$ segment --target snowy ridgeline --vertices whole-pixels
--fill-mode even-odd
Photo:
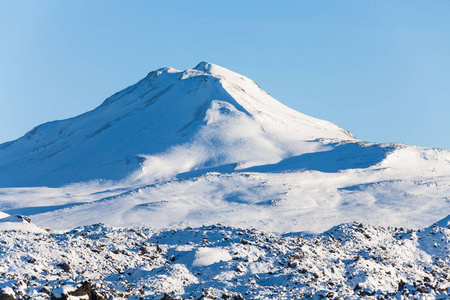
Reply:
[[[418,231],[399,228],[388,228],[367,226],[359,223],[343,224],[319,235],[312,236],[299,234],[281,235],[254,229],[240,229],[220,225],[179,230],[155,231],[147,228],[133,229],[116,229],[102,224],[80,227],[65,233],[57,233],[37,227],[26,220],[19,222],[24,230],[4,230],[0,232],[0,285],[2,289],[1,299],[100,299],[121,298],[142,299],[291,299],[295,298],[374,299],[387,298],[448,299],[450,292],[450,231],[447,219],[432,226]]]

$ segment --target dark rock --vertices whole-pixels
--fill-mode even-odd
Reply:
[[[28,256],[24,259],[29,263],[34,264],[36,261],[36,259],[32,257]]]
[[[0,300],[15,300],[18,299],[14,296],[9,294],[4,294],[2,290],[0,288]]]
[[[175,300],[175,298],[174,298],[168,294],[164,294],[164,296],[160,299],[163,300]]]
[[[417,290],[418,292],[422,293],[426,293],[427,291],[427,287],[423,285],[422,285],[418,287]]]
[[[61,263],[57,264],[57,268],[58,267],[62,269],[66,272],[70,272],[70,265],[66,262]]]
[[[140,249],[140,255],[146,254],[148,252],[146,247],[145,246],[141,246]]]
[[[15,217],[17,217],[19,219],[28,223],[31,223],[31,219],[29,217],[20,215],[15,215]]]
[[[403,290],[405,288],[406,284],[406,283],[401,280],[400,281],[398,284],[398,290],[399,292]]]
[[[88,295],[91,293],[92,287],[91,283],[87,281],[84,281],[75,291],[67,293],[70,295],[75,296],[81,296]]]
[[[76,297],[84,296],[88,296],[88,300],[105,300],[105,298],[95,290],[92,286],[90,282],[86,281],[83,281],[81,285],[77,287],[74,291],[70,292],[69,291],[67,295],[63,293],[61,298],[59,298],[55,297],[52,293],[51,298],[53,300],[65,300],[69,299],[69,296],[78,296]]]

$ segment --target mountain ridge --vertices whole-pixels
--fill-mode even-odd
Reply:
[[[314,147],[298,146],[299,142],[324,138],[354,140],[350,133],[329,122],[309,117],[286,107],[271,97],[254,82],[246,77],[210,63],[201,62],[195,68],[181,71],[171,68],[162,68],[149,73],[145,78],[108,98],[96,108],[73,118],[45,123],[36,127],[17,140],[0,145],[0,174],[1,182],[9,181],[14,185],[56,185],[96,179],[122,180],[139,169],[144,159],[150,155],[161,155],[173,148],[190,143],[194,145],[202,143],[201,139],[211,144],[217,143],[222,147],[233,148],[234,153],[239,149],[232,145],[250,140],[254,145],[248,145],[246,151],[258,152],[259,148],[268,147],[266,152],[274,154],[270,158],[259,150],[259,158],[253,161],[250,157],[211,158],[204,167],[216,167],[223,164],[235,163],[250,166],[257,164],[274,163],[288,156],[313,151]],[[34,168],[27,177],[16,174],[17,180],[8,175],[21,168]],[[237,133],[237,123],[252,132],[247,135]],[[212,132],[204,129],[211,126],[219,137],[213,141]],[[34,182],[29,180],[38,170],[42,172]],[[222,150],[207,146],[209,152]],[[296,147],[289,149],[292,142],[298,143]],[[150,133],[151,130],[160,131],[159,135]],[[126,139],[133,149],[123,144]],[[184,167],[179,172],[193,171]],[[94,166],[103,170],[90,171]],[[68,178],[68,172],[72,172],[74,178]],[[223,151],[220,156],[231,156]],[[85,169],[79,169],[82,164],[86,165]],[[320,143],[316,143],[316,148],[321,147]],[[111,177],[112,172],[119,175]],[[63,172],[58,174],[61,167]]]
[[[28,216],[38,225],[61,230],[102,222],[116,227],[132,227],[147,226],[155,229],[196,227],[220,223],[241,228],[256,228],[277,232],[304,232],[319,233],[339,224],[356,221],[375,226],[390,226],[422,228],[450,214],[450,151],[391,143],[381,144],[359,141],[337,125],[307,116],[284,106],[244,76],[208,63],[200,63],[197,68],[179,71],[170,67],[156,70],[137,83],[111,96],[95,109],[77,117],[42,125],[15,142],[0,145],[0,212],[7,214],[20,214]]]

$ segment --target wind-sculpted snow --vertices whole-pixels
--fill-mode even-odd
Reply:
[[[250,79],[213,64],[202,62],[193,69],[179,71],[172,68],[164,68],[149,73],[144,79],[106,99],[99,107],[75,118],[47,123],[37,127],[18,140],[0,145],[0,212],[32,216],[36,224],[60,230],[101,222],[116,226],[148,226],[154,228],[180,228],[220,222],[230,226],[259,228],[279,232],[306,231],[319,233],[343,222],[357,221],[375,225],[421,228],[433,220],[450,214],[450,151],[395,144],[377,144],[358,141],[348,132],[329,122],[313,118],[292,110],[275,100]]]
[[[366,169],[349,169],[336,172],[322,172],[311,170],[271,173],[232,172],[224,169],[202,175],[190,173],[183,174],[180,178],[143,186],[112,186],[81,184],[59,188],[2,189],[0,200],[0,210],[8,214],[25,214],[31,217],[36,224],[58,230],[67,230],[79,226],[102,222],[114,226],[146,226],[157,229],[195,227],[217,223],[244,228],[251,227],[278,232],[306,231],[320,233],[343,222],[357,221],[372,225],[406,227],[418,229],[450,213],[450,183],[447,176],[435,176],[436,172],[425,173],[420,176],[413,172],[374,166]]]
[[[337,226],[319,236],[297,233],[281,235],[260,230],[235,228],[218,225],[176,230],[155,231],[149,228],[115,229],[102,224],[80,227],[64,233],[57,233],[50,230],[35,231],[19,230],[0,231],[0,287],[5,298],[8,293],[12,299],[124,299],[173,299],[298,299],[302,298],[361,299],[401,298],[422,299],[448,299],[450,291],[450,228],[443,228],[436,225],[420,230],[366,226],[360,223],[352,223]]]
[[[262,90],[250,79],[220,67],[207,63],[201,63],[194,69],[179,71],[172,68],[164,68],[150,73],[142,80],[110,97],[94,110],[70,119],[46,123],[36,127],[18,140],[0,145],[0,187],[59,186],[71,183],[94,180],[108,180],[119,181],[128,178],[132,181],[138,180],[150,183],[185,172],[231,164],[237,164],[240,168],[276,163],[287,157],[315,151],[320,151],[325,143],[313,140],[324,138],[342,141],[354,139],[352,135],[332,123],[307,116],[285,107]]]
[[[314,170],[324,172],[336,172],[349,169],[358,169],[371,167],[382,162],[386,157],[388,153],[393,151],[394,147],[375,145],[367,145],[363,143],[346,143],[342,144],[331,144],[327,145],[332,149],[319,152],[309,153],[287,158],[275,164],[271,165],[256,166],[240,171],[255,172],[282,172],[300,170]]]

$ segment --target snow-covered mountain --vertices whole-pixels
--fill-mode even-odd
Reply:
[[[344,222],[360,221],[373,225],[422,227],[450,214],[450,152],[442,149],[432,149],[396,144],[377,144],[358,141],[347,131],[329,122],[313,118],[292,110],[274,99],[248,78],[213,64],[202,62],[193,69],[181,71],[166,67],[150,73],[144,79],[110,97],[94,110],[70,119],[51,122],[39,126],[17,140],[0,145],[0,211],[5,214],[20,214],[30,216],[38,225],[61,229],[101,222],[116,226],[149,226],[153,228],[173,228],[221,223],[242,228],[254,227],[281,232],[303,231],[320,232]]]
[[[329,122],[309,117],[286,107],[266,93],[253,81],[243,76],[213,64],[202,62],[193,69],[179,71],[172,68],[165,68],[149,73],[144,79],[112,96],[96,109],[74,118],[46,123],[35,128],[20,139],[0,146],[0,186],[57,186],[74,182],[101,179],[121,180],[135,172],[138,177],[144,176],[154,180],[172,176],[182,172],[228,165],[231,170],[278,162],[284,158],[320,150],[322,142],[304,142],[319,139],[354,140],[350,133]]]
[[[110,97],[94,110],[70,119],[40,125],[19,139],[0,146],[0,299],[224,299],[360,299],[403,298],[422,299],[447,299],[449,294],[450,184],[450,151],[397,144],[378,144],[359,141],[348,132],[329,122],[310,117],[288,108],[275,100],[250,79],[213,64],[202,62],[193,69],[182,71],[166,68],[152,72],[139,82]]]

